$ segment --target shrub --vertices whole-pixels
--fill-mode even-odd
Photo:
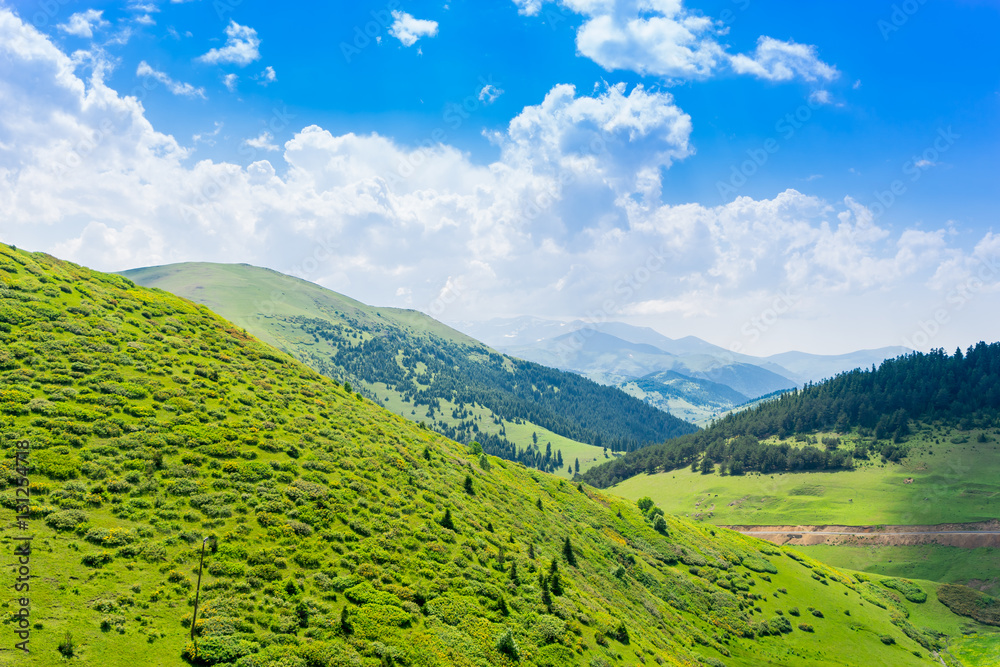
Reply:
[[[515,661],[520,661],[520,651],[516,642],[510,629],[506,629],[497,637],[495,645],[497,651]]]
[[[110,563],[113,559],[111,555],[106,552],[101,552],[99,553],[86,554],[81,561],[83,565],[91,567],[99,568],[106,564]]]
[[[970,588],[960,585],[946,584],[939,587],[937,593],[939,600],[953,612],[960,615],[970,617],[984,624],[1000,626],[1000,600]]]
[[[790,621],[786,617],[778,615],[772,618],[767,624],[768,628],[772,634],[788,633],[792,632],[792,626]]]
[[[231,663],[258,651],[259,647],[257,643],[238,638],[234,636],[220,635],[210,635],[199,638],[196,649],[194,643],[188,643],[183,652],[182,656],[187,660],[195,664],[205,664],[210,665]]]
[[[796,617],[800,616],[800,613],[797,607],[793,607],[788,610],[788,614]]]
[[[566,623],[557,617],[549,614],[544,614],[538,617],[534,625],[534,629],[538,634],[544,644],[550,644],[558,642],[566,630]]]
[[[628,630],[624,623],[625,622],[619,622],[618,626],[609,634],[618,641],[623,644],[630,644],[630,638]]]
[[[883,644],[890,645],[895,644],[895,640],[892,636],[886,635],[881,635],[879,638]]]
[[[893,578],[881,580],[882,585],[886,587],[899,592],[909,601],[917,603],[924,603],[927,598],[927,594],[910,580]]]
[[[814,630],[813,627],[809,624],[803,623],[799,624],[798,623],[798,628],[803,631],[811,633],[815,631]]]
[[[72,658],[75,653],[75,644],[71,633],[67,630],[61,642],[58,644],[57,649],[61,655],[66,658]]]
[[[772,574],[777,574],[778,570],[773,564],[763,558],[747,557],[742,560],[742,565],[748,569],[760,573],[766,572]]]
[[[87,516],[84,512],[77,510],[63,510],[49,514],[45,520],[49,526],[58,531],[64,531],[71,530],[81,523],[87,521]]]

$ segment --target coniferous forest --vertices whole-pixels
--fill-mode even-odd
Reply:
[[[1000,421],[1000,344],[980,342],[963,353],[960,349],[950,356],[940,348],[927,353],[917,352],[884,362],[879,368],[846,372],[828,381],[783,394],[752,409],[728,415],[706,429],[637,451],[587,471],[582,477],[586,482],[605,488],[637,474],[692,466],[708,474],[717,464],[726,473],[850,469],[856,459],[876,455],[888,461],[898,461],[906,456],[906,442],[913,421],[942,421],[962,428],[989,427]],[[826,437],[821,443],[807,434],[822,432],[848,433],[855,429],[867,439],[850,453],[838,448],[837,437]],[[794,435],[805,441],[804,446],[760,442],[774,435],[784,439]]]
[[[332,362],[316,356],[308,362],[327,376],[354,378],[370,383],[381,382],[402,395],[404,400],[426,409],[426,423],[450,438],[463,442],[479,441],[488,453],[548,471],[565,466],[558,451],[546,451],[545,444],[520,447],[506,438],[502,425],[499,434],[484,432],[469,409],[480,405],[507,419],[534,423],[571,439],[615,451],[631,451],[697,430],[693,425],[637,400],[617,389],[600,385],[586,378],[479,348],[466,347],[432,336],[417,338],[389,326],[368,336],[357,333],[364,325],[349,326],[315,318],[291,318],[306,334],[326,341],[338,350]],[[436,420],[444,409],[451,409],[452,424]],[[441,402],[450,401],[455,407],[447,408]]]

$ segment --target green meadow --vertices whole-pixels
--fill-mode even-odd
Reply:
[[[475,451],[410,422],[251,337],[202,306],[42,255],[0,247],[0,521],[12,527],[21,475],[13,461],[18,441],[31,443],[28,529],[5,528],[0,543],[9,552],[22,531],[33,535],[29,655],[0,654],[3,665],[223,665],[233,667],[579,665],[591,667],[618,665],[934,665],[936,653],[990,629],[933,610],[933,584],[921,584],[927,599],[911,599],[912,584],[841,571],[790,549],[679,517]],[[201,544],[208,538],[197,623],[193,609]],[[3,631],[13,640],[13,602],[7,598]]]

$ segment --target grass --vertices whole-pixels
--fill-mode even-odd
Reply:
[[[957,547],[936,545],[894,546],[839,546],[819,545],[798,547],[802,552],[838,567],[889,576],[965,584],[975,581],[980,589],[995,596],[1000,592],[1000,556],[997,549],[988,548],[966,549]]]
[[[495,458],[483,461],[464,447],[392,414],[244,334],[206,309],[160,292],[137,289],[123,279],[0,246],[0,519],[7,527],[14,518],[14,443],[27,440],[39,469],[30,472],[32,487],[32,652],[14,663],[32,667],[65,664],[58,645],[71,632],[76,662],[105,667],[183,663],[256,667],[395,664],[476,666],[513,664],[512,652],[526,665],[662,664],[690,665],[703,658],[734,666],[794,664],[807,666],[884,664],[904,667],[934,664],[888,610],[870,603],[869,584],[789,549],[669,515],[660,534],[633,503]],[[187,643],[201,537],[216,534],[219,550],[207,553],[196,645]],[[766,636],[765,623],[797,607],[815,631]],[[69,510],[84,513],[76,527],[54,521]],[[900,615],[916,614],[913,603],[890,604]],[[18,531],[4,529],[0,543],[9,550]],[[562,554],[567,537],[573,546],[575,566]],[[103,552],[112,558],[101,566],[86,565]]]
[[[633,500],[648,495],[666,511],[726,525],[818,525],[827,524],[866,525],[889,524],[920,525],[981,521],[997,518],[996,502],[1000,497],[1000,431],[987,432],[993,443],[976,443],[979,430],[964,432],[939,426],[928,426],[910,440],[910,455],[900,464],[882,463],[877,460],[862,462],[854,471],[761,474],[753,473],[738,477],[696,474],[686,469],[651,475],[639,475],[614,486],[613,492]],[[967,438],[967,443],[953,444],[951,438]],[[843,448],[854,448],[847,440]]]
[[[995,631],[984,634],[975,633],[954,642],[950,652],[960,660],[967,667],[994,667],[1000,663],[1000,632]]]

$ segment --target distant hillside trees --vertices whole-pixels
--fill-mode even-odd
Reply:
[[[568,438],[618,451],[631,451],[697,430],[695,426],[644,403],[615,388],[603,386],[583,377],[474,347],[455,344],[432,335],[418,337],[391,327],[357,336],[355,328],[318,318],[291,318],[309,336],[326,341],[337,350],[332,360],[312,357],[309,362],[330,377],[351,377],[371,383],[382,382],[414,405],[427,407],[426,416],[433,421],[444,410],[443,401],[453,402],[452,426],[439,418],[432,426],[447,437],[466,443],[477,439],[487,453],[545,470],[564,469],[561,452],[539,451],[537,433],[527,449],[519,449],[505,437],[504,429],[494,435],[484,432],[473,411],[479,405],[510,421],[528,421]]]
[[[635,452],[587,471],[581,479],[600,487],[610,486],[639,473],[687,467],[708,472],[707,465],[719,464],[721,473],[736,474],[752,471],[764,473],[785,470],[827,470],[853,467],[853,457],[867,457],[874,452],[888,461],[898,461],[906,455],[905,441],[913,420],[946,422],[962,428],[990,427],[1000,423],[1000,343],[979,343],[963,353],[959,350],[952,356],[937,348],[928,353],[914,353],[886,361],[876,369],[848,371],[826,382],[790,392],[745,411],[731,414],[702,431]],[[807,442],[802,448],[786,444],[764,444],[759,441],[772,436],[786,437],[823,431],[848,432],[855,429],[875,442],[859,446],[852,454],[827,445],[823,450]]]

